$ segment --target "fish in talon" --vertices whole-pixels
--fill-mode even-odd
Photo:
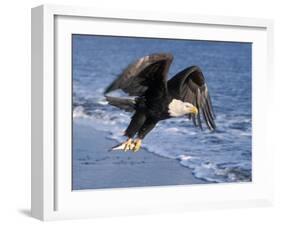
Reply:
[[[121,144],[119,144],[111,148],[112,152],[114,150],[124,150],[125,146],[122,142]]]
[[[130,150],[130,148],[132,144],[132,139],[128,139],[128,140],[124,142],[113,147],[112,146],[112,150],[121,150],[125,151]]]

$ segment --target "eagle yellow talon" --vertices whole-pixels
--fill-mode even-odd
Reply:
[[[134,142],[132,142],[129,147],[129,150],[133,150],[133,149],[135,146]]]
[[[134,147],[132,149],[133,153],[134,152],[140,151],[139,150],[141,147],[142,140],[140,139],[135,139],[134,143]]]
[[[123,143],[125,146],[123,150],[124,151],[126,152],[127,150],[131,150],[131,146],[133,145],[132,139],[130,138],[125,142]]]
[[[132,152],[136,152],[140,149],[141,145],[141,141],[143,140],[139,139],[135,139],[134,142],[130,137],[128,140],[112,148],[112,150],[120,150],[126,152],[129,150],[134,151]]]

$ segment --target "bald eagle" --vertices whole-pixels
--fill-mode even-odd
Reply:
[[[187,116],[188,118],[193,120],[194,125],[202,130],[201,115],[202,115],[206,124],[208,129],[213,130],[217,127],[214,121],[215,117],[212,106],[206,82],[201,69],[197,66],[192,66],[185,69],[176,74],[173,78],[167,81],[167,76],[169,68],[173,60],[172,54],[166,53],[158,53],[143,57],[130,65],[105,89],[104,95],[109,104],[129,112],[134,113],[124,135],[128,138],[126,141],[112,148],[112,150],[122,150],[124,151],[131,150],[135,152],[139,150],[143,139],[155,126],[159,121],[175,117]],[[132,97],[124,98],[108,95],[108,92],[120,89]]]

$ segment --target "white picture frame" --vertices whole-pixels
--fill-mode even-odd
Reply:
[[[265,87],[270,92],[273,82],[272,66],[273,62],[273,24],[271,20],[247,18],[174,14],[168,13],[138,12],[94,9],[90,8],[50,5],[44,5],[32,9],[32,187],[32,194],[31,209],[32,216],[42,220],[47,220],[137,214],[213,208],[242,207],[269,205],[273,202],[273,179],[269,176],[273,170],[273,154],[266,139],[267,129],[267,114],[264,110],[264,103],[270,110],[269,94],[258,92]],[[121,189],[92,190],[75,192],[71,191],[71,147],[69,138],[71,131],[71,125],[69,116],[69,101],[71,101],[71,70],[69,66],[71,51],[69,35],[76,32],[89,34],[99,32],[99,34],[151,37],[150,26],[170,27],[160,30],[154,37],[172,37],[169,31],[173,30],[174,37],[178,38],[229,41],[248,41],[253,43],[253,73],[252,77],[253,95],[253,181],[249,183],[240,183],[181,186],[152,187]],[[179,33],[178,25],[182,28],[188,28],[188,32]],[[64,48],[65,52],[61,55],[60,48]],[[66,100],[64,107],[61,99]]]

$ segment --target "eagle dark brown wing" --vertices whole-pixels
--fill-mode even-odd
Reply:
[[[184,102],[188,102],[192,104],[197,107],[198,111],[197,116],[193,115],[189,115],[190,119],[192,117],[195,126],[199,126],[202,130],[201,115],[202,114],[207,126],[210,130],[214,130],[216,127],[214,119],[215,119],[215,115],[213,109],[206,82],[202,72],[199,67],[195,66],[191,66],[193,67],[189,67],[175,75],[175,76],[168,81],[168,90],[170,94],[173,98],[178,99]]]
[[[153,89],[157,89],[160,86],[166,89],[167,87],[167,73],[169,69],[171,63],[174,57],[171,54],[161,53],[158,54],[153,54],[142,58],[138,60],[134,63],[130,65],[124,70],[122,74],[118,76],[116,80],[109,86],[106,89],[104,93],[105,94],[117,89],[120,89],[131,96],[141,96],[146,92],[149,87],[153,87]]]

